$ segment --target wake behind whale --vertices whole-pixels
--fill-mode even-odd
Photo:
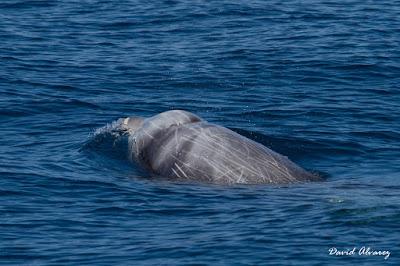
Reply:
[[[227,184],[241,183],[246,184],[283,184],[322,180],[319,176],[306,171],[286,157],[275,152],[270,149],[231,130],[221,126],[210,123],[191,113],[179,110],[172,110],[148,118],[136,117],[122,118],[105,127],[98,129],[91,143],[101,143],[101,145],[94,145],[109,151],[122,158],[127,158],[153,175],[184,180],[196,180],[214,183]]]

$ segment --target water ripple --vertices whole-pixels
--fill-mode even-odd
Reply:
[[[134,1],[64,1],[9,0],[0,2],[0,132],[0,174],[1,178],[0,259],[6,265],[136,264],[191,265],[197,264],[244,265],[333,265],[363,265],[398,264],[399,185],[400,101],[399,19],[400,11],[398,1],[304,1],[240,1],[236,2]],[[112,153],[107,138],[108,128],[99,133],[99,129],[121,117],[132,115],[149,116],[171,109],[186,109],[265,145],[325,177],[325,182],[287,186],[224,186],[153,178],[125,160],[122,151]],[[329,257],[328,249],[333,246],[344,249],[364,246],[393,252],[388,261],[379,256]]]

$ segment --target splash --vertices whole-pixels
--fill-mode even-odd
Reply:
[[[85,150],[93,151],[112,157],[123,159],[125,159],[127,155],[127,150],[128,134],[126,130],[122,126],[122,118],[107,124],[104,126],[94,130],[94,132],[90,133],[89,137],[82,149]]]

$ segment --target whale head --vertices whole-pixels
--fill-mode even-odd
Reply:
[[[121,128],[130,132],[134,132],[138,130],[143,124],[144,123],[144,119],[141,117],[136,116],[132,116],[132,117],[123,118],[119,119],[120,124]]]

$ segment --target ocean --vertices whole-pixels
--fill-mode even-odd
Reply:
[[[2,0],[0,7],[0,264],[9,265],[400,265],[400,178],[400,1],[326,1],[322,0],[286,1],[210,1]],[[154,178],[126,160],[93,144],[97,130],[120,118],[133,115],[147,117],[171,109],[182,109],[195,113],[210,122],[227,127],[286,156],[309,171],[320,173],[325,181],[281,186],[257,185],[221,185]]]

